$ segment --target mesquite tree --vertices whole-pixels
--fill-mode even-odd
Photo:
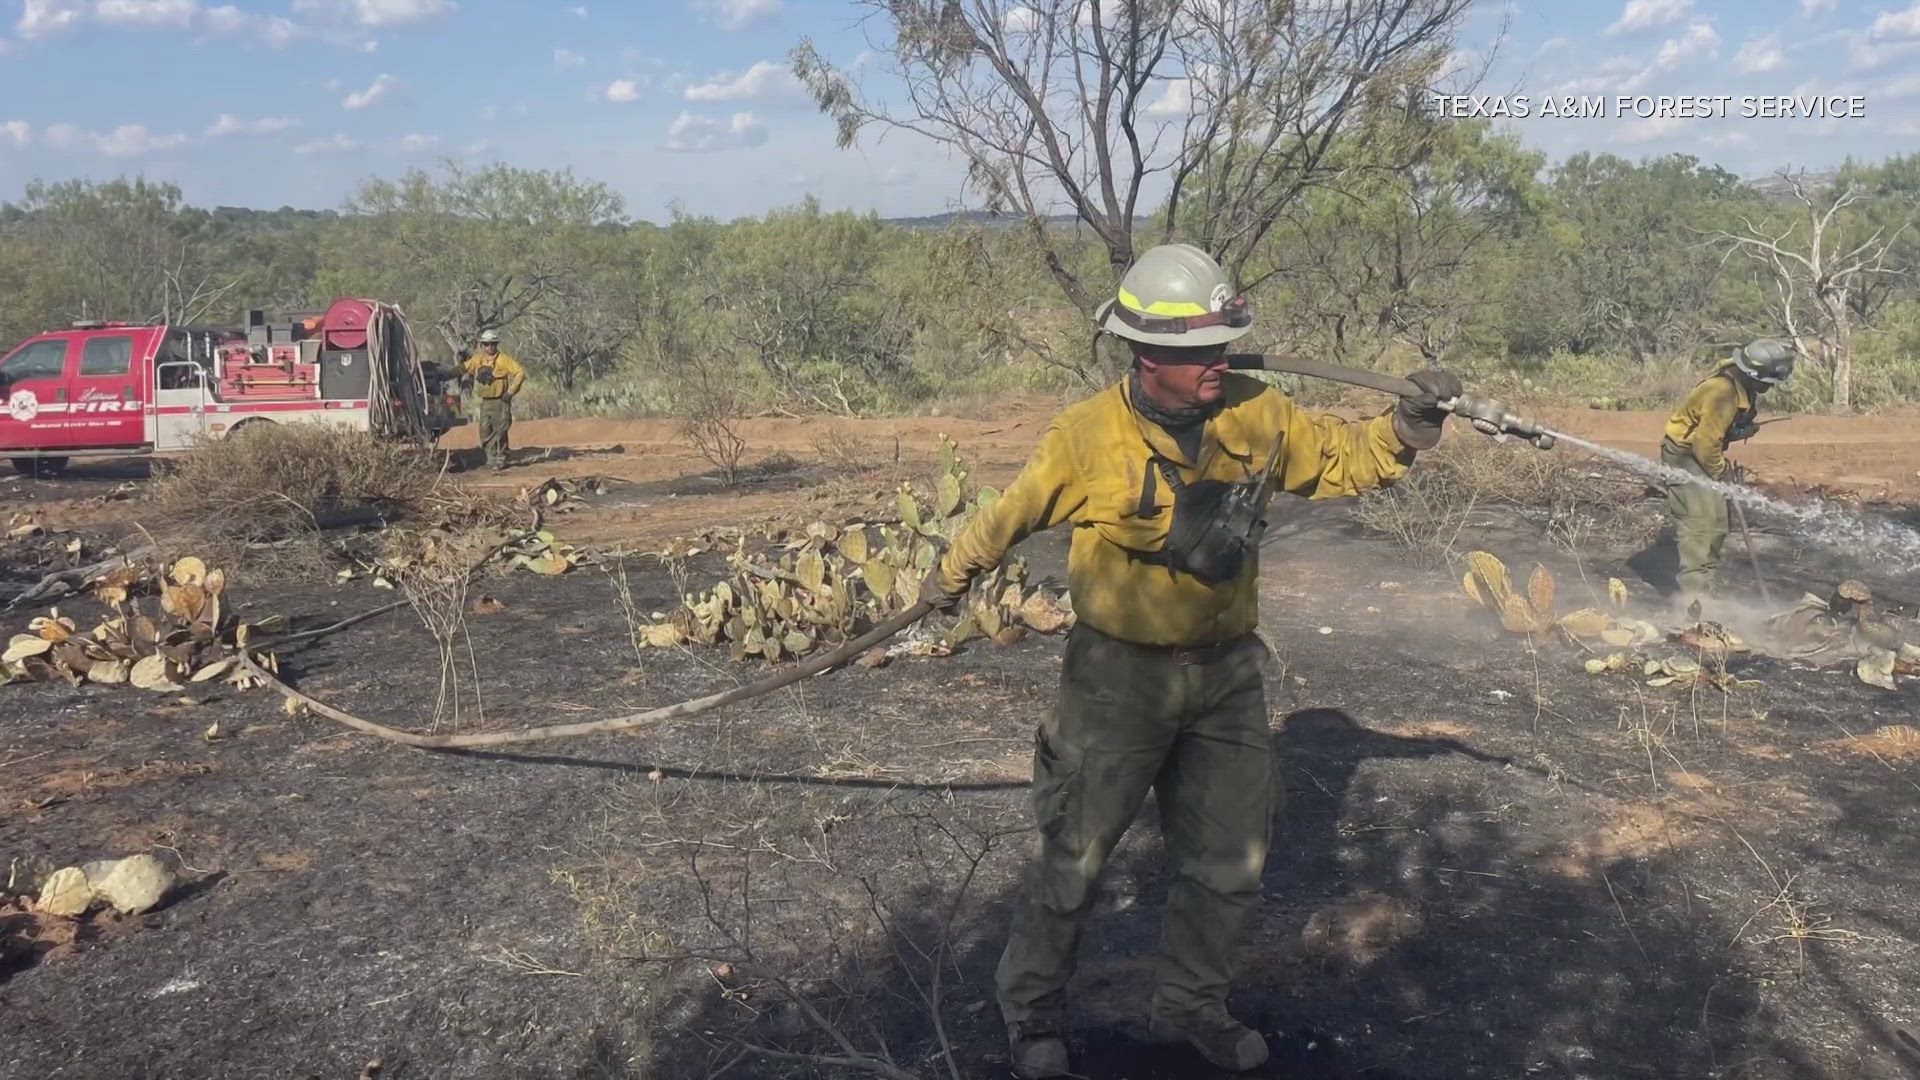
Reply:
[[[1429,70],[1448,46],[1471,0],[1344,0],[1338,3],[1281,3],[1261,0],[861,0],[892,36],[877,49],[905,97],[892,104],[860,85],[869,72],[835,66],[805,41],[792,54],[794,71],[837,124],[839,145],[852,147],[866,129],[923,136],[965,160],[971,187],[992,210],[1019,215],[1060,292],[1088,319],[1132,261],[1147,217],[1159,216],[1150,243],[1179,236],[1208,250],[1238,277],[1289,206],[1311,187],[1335,179],[1330,153],[1346,121],[1377,81],[1412,67]],[[1051,226],[1062,210],[1097,237],[1102,266],[1075,259],[1066,231]]]

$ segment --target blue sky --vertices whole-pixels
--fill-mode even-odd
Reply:
[[[843,0],[0,0],[0,198],[14,198],[28,179],[139,174],[176,181],[198,205],[337,207],[361,179],[454,158],[572,169],[621,190],[635,216],[660,221],[671,202],[726,218],[818,196],[828,205],[899,214],[938,213],[961,201],[960,170],[937,149],[898,136],[850,152],[833,148],[831,124],[810,106],[786,72],[786,51],[804,35],[839,63],[853,63],[869,45],[859,5]],[[1463,30],[1458,58],[1464,72],[1491,60],[1479,92],[1540,97],[1554,94],[1699,94],[1752,95],[1865,95],[1865,119],[1634,118],[1512,120],[1526,141],[1556,157],[1584,149],[1637,156],[1683,150],[1749,175],[1920,149],[1920,0],[1622,0],[1510,3],[1482,0]]]

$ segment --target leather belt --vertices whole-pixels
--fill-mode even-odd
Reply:
[[[1170,660],[1181,666],[1199,666],[1221,661],[1253,635],[1247,634],[1217,642],[1199,645],[1175,646],[1141,644],[1114,637],[1085,624],[1075,626],[1075,632],[1085,632],[1099,636],[1146,654]]]

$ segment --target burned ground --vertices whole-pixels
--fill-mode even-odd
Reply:
[[[160,910],[122,920],[100,915],[62,937],[0,909],[0,1077],[357,1077],[522,1077],[845,1076],[767,1053],[846,1056],[787,992],[866,1053],[884,1045],[907,1074],[938,1076],[944,1036],[964,1077],[1005,1075],[990,981],[1028,843],[1025,780],[1033,722],[1052,698],[1060,641],[1038,637],[839,671],[742,706],[621,736],[456,755],[405,750],[284,709],[270,692],[16,685],[0,692],[0,854],[66,863],[148,849],[180,862],[187,885]],[[1413,568],[1400,548],[1355,524],[1348,503],[1298,507],[1269,547],[1263,597],[1276,761],[1287,790],[1235,1007],[1276,1038],[1272,1075],[1411,1080],[1469,1077],[1920,1077],[1896,1030],[1916,1020],[1920,757],[1854,737],[1920,714],[1920,693],[1753,657],[1731,695],[1586,674],[1569,646],[1511,637],[1460,598],[1457,570]],[[487,728],[591,718],[688,698],[759,674],[709,649],[634,651],[607,572],[584,566],[558,578],[500,572],[474,587],[505,606],[468,622],[481,663]],[[1166,876],[1151,804],[1114,858],[1085,946],[1072,1031],[1084,1074],[1138,1080],[1208,1075],[1186,1051],[1147,1045],[1143,1013]],[[405,727],[431,715],[439,660],[426,632],[404,609],[283,655],[287,678],[331,705]],[[602,537],[824,511],[883,484],[836,469],[783,474],[737,494],[635,485],[556,527]],[[1600,599],[1615,574],[1651,607],[1660,551],[1596,542],[1574,554],[1523,509],[1477,514],[1465,544],[1555,571],[1568,605]],[[1914,587],[1863,554],[1807,550],[1764,524],[1760,554],[1782,599],[1851,573],[1905,605]],[[283,589],[242,581],[233,590],[253,608],[318,624],[392,599],[364,583]],[[639,609],[669,608],[675,586],[655,559],[624,564]],[[1063,537],[1028,543],[1038,573],[1059,575]],[[673,484],[672,462],[650,462],[639,480]],[[924,1002],[937,966],[943,1037]],[[1018,455],[999,453],[978,471],[1005,474]],[[709,554],[690,567],[696,582],[719,572]]]

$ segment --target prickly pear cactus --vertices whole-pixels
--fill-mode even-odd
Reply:
[[[939,470],[926,497],[904,483],[895,498],[896,522],[852,521],[839,526],[819,521],[749,554],[743,542],[729,555],[730,576],[706,590],[685,595],[681,608],[662,621],[639,629],[636,638],[642,646],[726,645],[735,660],[797,658],[823,647],[832,649],[913,604],[946,545],[1000,493],[987,486],[967,496],[967,472],[952,439],[941,437]],[[1057,597],[1027,587],[1025,561],[1017,558],[975,581],[966,610],[933,647],[942,652],[980,635],[1008,645],[1022,639],[1028,630],[1053,634],[1072,625],[1073,614]]]

